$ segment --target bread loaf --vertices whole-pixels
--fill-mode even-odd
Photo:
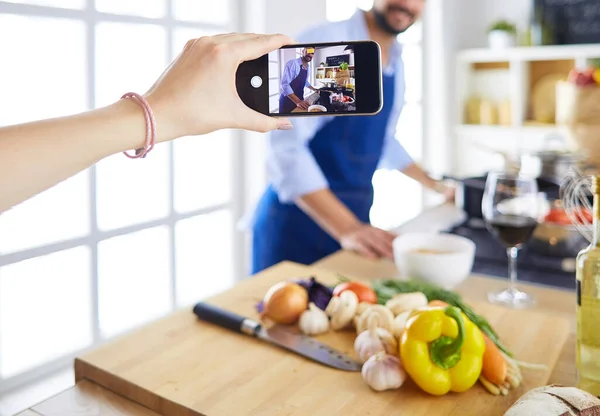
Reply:
[[[503,416],[600,416],[600,399],[582,390],[572,387],[566,387],[559,385],[550,385],[533,389],[522,396],[511,406]]]

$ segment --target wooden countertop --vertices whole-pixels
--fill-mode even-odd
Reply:
[[[71,388],[53,397],[26,410],[19,415],[47,416],[76,414],[81,415],[134,415],[158,415],[152,411],[87,380],[83,380]],[[528,284],[522,284],[526,289],[536,295],[538,302],[534,309],[539,311],[564,317],[570,322],[570,334],[548,382],[574,386],[576,380],[575,359],[575,296],[573,292]],[[397,271],[393,263],[386,261],[371,261],[348,252],[340,252],[318,262],[314,266],[324,269],[365,279],[397,276]],[[485,300],[485,292],[505,286],[505,280],[479,276],[472,276],[456,290],[463,295],[471,299]]]

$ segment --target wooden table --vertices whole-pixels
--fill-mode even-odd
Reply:
[[[104,415],[156,416],[156,413],[85,379],[73,387],[23,412],[19,416],[48,416],[77,414],[81,416]],[[564,317],[569,320],[571,332],[548,383],[575,385],[575,294],[569,291],[533,285],[522,284],[524,288],[538,297],[537,310]],[[316,263],[315,266],[342,274],[346,274],[367,280],[377,278],[397,276],[397,271],[393,263],[386,261],[371,261],[348,252],[339,252]],[[477,276],[473,276],[463,283],[456,291],[471,299],[485,300],[486,292],[505,286],[506,280]]]

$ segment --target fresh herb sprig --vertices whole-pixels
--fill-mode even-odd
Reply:
[[[486,319],[482,316],[475,313],[471,307],[467,305],[457,293],[445,289],[428,283],[414,280],[402,281],[395,279],[384,279],[372,282],[372,286],[378,297],[378,303],[384,304],[394,296],[400,293],[422,292],[427,297],[428,301],[436,300],[440,300],[461,309],[466,316],[506,354],[511,357],[514,355],[504,346],[500,340],[498,335]]]

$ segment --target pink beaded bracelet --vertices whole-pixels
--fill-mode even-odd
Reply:
[[[135,155],[131,155],[126,152],[123,152],[126,156],[133,159],[136,158],[145,158],[148,153],[153,149],[155,143],[156,129],[156,123],[154,115],[148,102],[139,94],[133,92],[129,92],[120,97],[123,99],[132,98],[143,108],[146,124],[146,138],[144,147],[136,150]]]

